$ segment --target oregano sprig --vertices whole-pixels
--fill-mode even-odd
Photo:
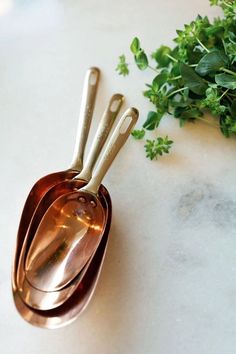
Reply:
[[[177,37],[173,40],[176,45],[173,49],[163,44],[150,54],[150,60],[141,45],[140,40],[136,37],[132,40],[130,48],[137,66],[140,70],[150,69],[155,73],[152,82],[147,84],[143,94],[153,105],[153,109],[147,113],[142,129],[134,131],[132,135],[137,139],[143,139],[149,130],[157,130],[165,114],[169,113],[179,120],[181,127],[188,121],[205,120],[204,113],[209,110],[217,121],[214,125],[219,127],[223,134],[228,137],[236,134],[236,0],[210,0],[210,4],[220,6],[224,14],[223,18],[216,18],[211,22],[207,16],[202,17],[198,15],[196,19],[188,24],[185,24],[183,29],[177,31]],[[145,146],[146,156],[151,159],[170,151],[171,144],[167,144],[169,139],[158,137],[153,140],[147,139]],[[117,69],[118,73],[125,76],[129,71],[125,56],[121,55]]]
[[[168,154],[172,144],[173,144],[173,140],[169,140],[168,136],[167,136],[163,138],[161,137],[157,137],[156,139],[152,140],[147,139],[146,142],[146,144],[144,146],[146,154],[146,157],[150,159],[151,160],[156,159],[164,154]]]

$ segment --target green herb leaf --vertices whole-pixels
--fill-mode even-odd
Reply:
[[[177,107],[175,111],[175,115],[176,117],[180,117],[185,120],[194,119],[203,116],[203,112],[197,107],[193,108],[186,106],[188,107]]]
[[[236,119],[236,99],[233,100],[233,101],[230,109],[232,117],[235,119]]]
[[[145,130],[143,129],[139,130],[133,130],[131,134],[136,140],[140,140],[143,139],[144,135],[145,137]]]
[[[128,63],[127,65],[125,55],[121,55],[120,57],[119,55],[119,62],[116,68],[116,71],[118,71],[118,74],[121,75],[125,76],[129,74]]]
[[[191,67],[187,65],[182,63],[180,66],[180,71],[184,82],[187,87],[193,92],[198,95],[204,95],[205,92],[207,88],[207,85],[202,78],[198,75],[196,73]]]
[[[209,74],[214,73],[218,71],[223,67],[228,64],[228,59],[226,55],[222,52],[218,50],[217,51],[215,50],[203,56],[201,60],[199,62],[196,68],[196,72],[201,76],[205,76]]]
[[[165,153],[169,153],[169,151],[173,142],[171,139],[170,141],[167,135],[165,138],[159,137],[153,140],[146,140],[146,144],[144,145],[146,153],[146,157],[150,159],[150,160],[157,159],[159,155],[160,156],[161,156]]]
[[[135,37],[132,42],[130,46],[130,49],[131,51],[134,55],[135,62],[139,69],[141,70],[145,70],[148,66],[148,60],[147,56],[145,52],[140,46],[140,42],[138,38],[136,37]]]
[[[236,88],[236,76],[231,75],[223,73],[215,76],[215,81],[219,86],[230,89],[235,90]]]
[[[222,115],[227,110],[226,106],[221,104],[221,96],[218,91],[219,91],[217,88],[213,87],[209,87],[206,91],[206,98],[202,100],[200,104],[201,108],[206,108],[210,109],[213,115]]]
[[[222,132],[226,137],[230,137],[231,135],[236,133],[236,121],[231,115],[227,114],[222,114],[220,117],[220,128]]]
[[[147,56],[144,51],[145,50],[140,49],[139,50],[135,55],[135,60],[136,64],[140,70],[145,70],[148,66],[148,60]]]
[[[153,89],[157,91],[160,87],[166,83],[167,83],[168,73],[166,70],[162,70],[160,74],[159,74],[153,79],[152,84]]]
[[[130,46],[131,51],[133,54],[137,54],[140,49],[140,42],[138,38],[136,37],[135,37],[132,42]]]
[[[171,49],[167,46],[162,45],[161,47],[156,50],[156,51],[152,53],[152,57],[157,63],[159,68],[160,67],[167,67],[171,60],[169,56],[171,53]]]
[[[210,0],[210,2],[211,6],[216,5],[217,5],[219,0]]]
[[[162,117],[161,115],[156,112],[152,111],[151,110],[148,114],[147,118],[144,124],[143,123],[143,128],[147,129],[148,130],[153,130],[158,127],[159,124]]]

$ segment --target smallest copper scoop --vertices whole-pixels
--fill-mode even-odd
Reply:
[[[45,293],[45,297],[50,292],[65,290],[91,259],[96,251],[102,238],[106,225],[106,215],[98,194],[99,187],[107,171],[118,152],[127,139],[138,117],[138,111],[134,108],[130,108],[124,113],[110,139],[102,157],[90,182],[83,188],[66,194],[58,198],[49,208],[46,212],[40,223],[30,247],[26,258],[25,267],[25,275],[29,283],[35,288]],[[58,267],[62,270],[58,272]]]

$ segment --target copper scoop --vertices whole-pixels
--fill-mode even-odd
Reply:
[[[28,282],[43,293],[45,294],[45,299],[40,299],[41,303],[37,304],[37,308],[44,308],[48,307],[47,298],[60,291],[68,291],[71,295],[75,289],[70,286],[76,279],[74,269],[78,269],[78,274],[95,253],[100,243],[106,227],[107,220],[106,213],[103,202],[98,194],[99,187],[104,176],[111,163],[120,149],[126,141],[133,126],[136,122],[138,117],[138,113],[136,109],[130,109],[125,112],[117,126],[111,138],[100,162],[90,182],[80,190],[68,193],[58,198],[47,210],[40,223],[28,252],[25,265]],[[67,267],[62,267],[63,271],[53,274],[53,268],[50,269],[50,265],[55,263],[55,254],[58,258],[58,265],[63,263]],[[51,243],[44,243],[47,234]],[[47,283],[47,289],[43,286]]]
[[[76,319],[84,310],[88,304],[95,290],[101,270],[107,247],[109,233],[106,231],[110,229],[111,215],[110,211],[107,223],[107,227],[97,250],[91,262],[85,275],[77,288],[70,298],[62,305],[54,309],[46,311],[35,310],[25,304],[21,298],[17,290],[14,293],[14,299],[16,307],[23,318],[31,324],[37,326],[44,328],[53,329],[67,325]],[[111,201],[107,190],[101,185],[101,196],[104,195],[103,202],[104,207],[111,211]]]
[[[40,290],[47,290],[47,288],[38,290],[37,287],[34,287],[34,283],[30,284],[25,276],[25,259],[26,259],[29,247],[38,253],[38,245],[34,238],[37,228],[47,209],[57,198],[67,192],[74,191],[75,188],[79,189],[85,185],[91,177],[92,170],[101,150],[110,131],[116,117],[121,107],[123,100],[123,96],[119,94],[114,94],[111,99],[101,120],[91,148],[83,169],[74,181],[68,181],[62,182],[54,186],[43,196],[36,209],[28,229],[21,251],[17,272],[17,286],[24,301],[30,306],[38,308],[38,304],[40,304],[40,309],[46,309],[61,305],[59,304],[65,301],[65,296],[62,291],[57,293],[51,294],[47,296],[47,303],[40,301],[41,298],[45,298],[45,293],[42,294]],[[58,279],[55,273],[64,274],[63,267],[67,265],[58,266],[56,259],[43,268],[47,274],[47,279],[50,279],[49,267],[51,270],[51,274]],[[48,246],[52,240],[45,236],[42,240]],[[104,198],[107,198],[108,193],[106,193]],[[83,274],[85,273],[86,269],[83,269]],[[106,217],[108,217],[108,213],[106,213]],[[43,261],[43,257],[41,257],[41,261]],[[43,286],[47,284],[46,282]]]
[[[36,182],[32,188],[26,200],[23,210],[18,230],[14,261],[12,282],[15,287],[15,277],[18,265],[19,257],[21,250],[30,221],[39,202],[45,193],[54,185],[67,179],[73,178],[75,176],[82,170],[84,153],[89,131],[94,108],[98,84],[99,82],[100,72],[98,68],[93,67],[87,70],[84,82],[83,93],[82,97],[76,141],[72,163],[70,168],[64,171],[48,174],[50,175],[45,176]]]

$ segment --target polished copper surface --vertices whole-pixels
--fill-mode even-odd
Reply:
[[[21,256],[19,262],[17,274],[17,286],[23,300],[30,306],[36,309],[46,310],[49,308],[54,308],[60,305],[72,294],[84,275],[89,264],[89,262],[73,281],[64,290],[56,291],[52,293],[46,293],[38,290],[36,284],[36,288],[32,287],[25,276],[25,261],[31,245],[40,223],[45,213],[55,200],[64,195],[75,191],[86,185],[86,182],[79,180],[72,180],[70,181],[65,181],[51,188],[40,201],[31,220],[21,251]],[[109,196],[105,188],[101,185],[99,192],[99,201],[105,199],[109,205],[111,204]],[[106,219],[104,222],[107,224],[109,218],[111,219],[110,211],[105,207],[103,202],[103,207]],[[73,271],[77,271],[77,267],[73,267]],[[109,232],[108,226],[106,226],[106,232]]]
[[[75,193],[66,196],[65,191],[57,201],[51,199],[47,192],[43,199],[47,201],[49,199],[53,203],[48,210],[44,207],[40,216],[41,220],[38,228],[34,230],[35,234],[26,258],[25,269],[28,282],[37,289],[43,291],[56,291],[66,286],[83,268],[96,249],[104,231],[100,225],[105,218],[103,211],[99,204],[99,199],[93,196],[84,193],[76,195]],[[88,182],[91,178],[93,168],[101,151],[124,100],[124,96],[120,94],[113,94],[101,119],[91,147],[83,169],[77,177],[76,175],[76,180]],[[77,189],[84,185],[82,183],[77,182]],[[53,189],[60,190],[60,186],[56,185]]]
[[[78,166],[82,167],[82,159],[86,140],[83,135],[87,136],[89,127],[88,120],[90,122],[96,95],[97,83],[94,88],[90,83],[91,75],[95,73],[97,74],[96,78],[99,79],[98,70],[99,69],[91,68],[88,72],[84,87],[84,91],[81,108],[82,113],[80,115],[74,156],[72,165],[75,169],[48,175],[37,182],[32,189],[28,197],[24,207],[20,223],[17,240],[17,246],[15,257],[15,263],[13,273],[16,273],[18,268],[18,264],[20,255],[19,251],[23,244],[24,236],[30,223],[32,223],[30,235],[30,241],[31,241],[38,226],[39,222],[47,209],[56,198],[67,192],[67,189],[62,193],[61,188],[56,185],[65,180],[69,180],[77,175],[78,170]],[[88,181],[90,180],[93,168],[105,142],[108,135],[124,101],[124,96],[121,94],[114,94],[109,101],[107,106],[101,119],[95,136],[83,169],[77,177],[79,180]],[[81,183],[76,188],[80,188],[85,184]],[[34,213],[39,202],[38,211]],[[13,282],[16,275],[13,274]],[[46,194],[50,189],[49,195]],[[31,243],[27,242],[28,246]],[[84,143],[82,145],[80,140]],[[24,251],[27,252],[28,248]]]
[[[13,269],[13,273],[16,274],[18,265],[19,258],[22,246],[32,217],[34,213],[37,206],[42,198],[47,192],[50,188],[59,183],[66,180],[69,180],[74,177],[78,174],[78,170],[71,170],[69,169],[65,171],[56,172],[43,177],[37,181],[31,190],[26,200],[22,213],[19,225],[17,236]],[[14,282],[14,275],[13,280]]]
[[[122,94],[114,94],[111,98],[107,107],[101,120],[95,137],[84,167],[81,173],[77,176],[75,181],[70,181],[56,185],[47,192],[41,200],[32,218],[27,234],[26,241],[24,242],[18,264],[17,281],[22,297],[27,304],[35,308],[46,309],[55,307],[60,305],[64,296],[65,301],[73,289],[75,284],[65,291],[56,294],[41,294],[40,291],[56,291],[66,285],[75,275],[80,274],[76,278],[76,282],[80,281],[89,265],[89,259],[93,254],[96,249],[97,245],[92,246],[92,240],[95,241],[94,237],[90,242],[90,254],[85,258],[73,249],[75,244],[78,246],[78,242],[71,240],[74,244],[71,244],[69,238],[64,241],[64,235],[68,236],[68,228],[63,219],[63,215],[60,215],[60,220],[57,228],[61,236],[52,242],[51,238],[38,236],[37,230],[42,218],[52,203],[60,196],[75,189],[79,189],[84,186],[86,180],[90,179],[93,167],[109,133],[123,102],[124,98]],[[25,276],[25,258],[29,251],[29,247],[32,241],[33,257],[35,257],[35,252],[40,251],[37,258],[40,263],[41,275],[44,268],[47,278],[60,280],[60,277],[68,271],[67,280],[56,286],[52,289],[48,283],[43,278],[41,288],[39,279],[35,275],[32,270],[33,266],[29,270],[29,280]],[[76,274],[72,274],[66,268],[68,264],[73,263],[70,260],[76,252],[77,257],[76,259],[82,263],[76,267],[76,261],[72,268]],[[48,246],[59,248],[57,250],[53,249],[51,260],[45,259]],[[64,249],[66,244],[71,256],[70,258],[66,252],[61,252],[63,247]],[[44,246],[45,252],[40,250],[37,244],[40,241]],[[58,255],[58,253],[66,255],[67,259],[66,263]],[[94,211],[95,202],[91,201],[92,210]],[[80,243],[83,238],[77,233],[77,241],[80,236]],[[49,217],[48,224],[55,219]],[[43,268],[41,261],[48,265]],[[79,227],[74,219],[74,226]],[[85,253],[84,240],[82,244]],[[51,265],[49,272],[48,268],[49,264]],[[53,299],[50,306],[50,299]],[[102,231],[99,236],[102,237]],[[89,218],[89,214],[85,217]]]
[[[13,294],[16,307],[22,317],[31,324],[39,327],[51,329],[64,326],[75,320],[82,312],[86,307],[94,292],[102,267],[109,237],[109,233],[111,221],[112,208],[111,201],[109,194],[105,187],[101,185],[100,190],[100,200],[107,215],[107,221],[105,231],[101,241],[85,275],[70,298],[60,306],[54,309],[47,311],[36,310],[26,305],[20,296],[19,291],[14,282],[13,285]]]
[[[105,174],[116,155],[127,139],[131,130],[138,119],[138,110],[131,108],[125,112],[115,130],[105,150],[91,181],[80,190],[73,191],[58,197],[48,208],[42,219],[33,218],[30,226],[34,226],[35,220],[40,224],[36,225],[36,234],[26,235],[23,240],[23,244],[17,269],[17,280],[13,272],[13,280],[12,284],[15,303],[22,316],[33,324],[40,325],[34,318],[36,313],[50,316],[53,311],[60,310],[59,317],[63,317],[63,307],[73,301],[74,296],[88,278],[91,268],[94,264],[98,267],[98,271],[94,270],[95,275],[91,277],[92,281],[86,291],[84,301],[76,304],[76,317],[85,306],[93,293],[101,267],[106,246],[110,225],[111,215],[107,209],[109,205],[99,188]],[[62,323],[53,317],[53,321],[48,322],[49,318],[45,321],[40,320],[41,325],[49,328],[60,326],[73,319],[73,310],[71,306],[69,318],[65,312],[65,317]],[[65,297],[55,304],[53,299],[61,297]],[[95,264],[96,254],[100,254],[99,262]],[[104,245],[98,253],[100,245]],[[46,297],[41,298],[43,292]],[[32,294],[36,295],[32,301]],[[76,256],[78,262],[74,262]],[[33,317],[27,318],[29,314]],[[98,136],[102,137],[99,131]],[[76,268],[72,267],[76,263]],[[94,160],[95,155],[92,154]],[[73,182],[69,180],[69,184]],[[49,235],[48,239],[45,235]]]
[[[76,199],[81,203],[77,207],[72,203],[70,208],[65,211],[68,200],[63,196],[59,198],[59,202],[57,205],[57,200],[50,206],[39,225],[39,228],[36,227],[29,238],[33,239],[32,248],[27,250],[26,244],[23,246],[21,258],[19,264],[17,283],[23,300],[30,306],[38,309],[45,310],[58,306],[62,303],[62,298],[57,296],[57,291],[61,289],[66,295],[65,286],[69,294],[73,293],[74,284],[70,285],[75,276],[79,274],[85,265],[93,255],[97,247],[104,232],[104,228],[106,223],[106,217],[102,213],[102,207],[99,214],[99,200],[96,195],[101,181],[113,160],[120,149],[126,141],[133,126],[137,122],[138,113],[136,109],[130,108],[124,113],[110,139],[91,181],[84,188],[81,196],[81,191],[71,193],[71,196],[75,195],[74,204]],[[89,225],[88,218],[93,220],[92,230],[100,234],[100,239],[96,240],[90,233],[86,239],[87,230],[84,226]],[[78,245],[82,239],[89,243],[87,249],[83,243],[83,247],[78,247],[79,252],[73,252],[73,248],[72,243]],[[73,263],[73,257],[78,260],[77,267],[67,267],[66,262],[69,260],[68,264]],[[90,211],[86,212],[86,197],[90,205]],[[24,259],[29,252],[29,257],[25,263]],[[85,214],[85,218],[81,221],[81,215]],[[30,284],[32,287],[32,292],[29,296],[30,288]],[[67,248],[67,239],[71,240]],[[39,297],[39,291],[45,292]],[[26,270],[27,283],[25,277],[24,270]],[[91,219],[93,209],[95,213]],[[78,230],[76,227],[76,222],[79,226]],[[54,292],[55,298],[50,292]],[[53,229],[55,234],[50,233]],[[87,254],[83,255],[85,249]],[[94,223],[97,217],[97,224]],[[54,222],[59,219],[59,228],[58,222]],[[68,232],[72,234],[71,238]],[[79,235],[76,239],[75,235]],[[69,257],[67,250],[69,250]],[[50,298],[52,302],[50,305]]]
[[[27,254],[25,265],[25,272],[28,282],[38,290],[50,292],[59,290],[63,288],[78,275],[89,260],[100,243],[104,230],[106,218],[101,204],[98,198],[83,192],[72,192],[61,196],[52,204],[43,216]]]

